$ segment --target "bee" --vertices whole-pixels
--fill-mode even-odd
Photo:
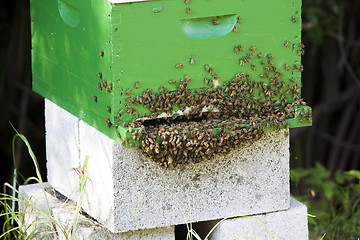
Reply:
[[[268,54],[268,59],[272,59],[273,57],[273,55],[271,53],[269,56]]]
[[[266,65],[266,61],[261,61],[261,65]]]
[[[173,164],[173,160],[171,156],[168,156],[167,161],[170,166]]]
[[[299,45],[300,48],[304,49],[305,47],[305,45],[301,42]]]
[[[256,49],[255,45],[254,47],[253,45],[250,49],[251,51],[255,51]]]
[[[114,127],[112,128],[116,128],[117,129],[119,125],[117,124],[116,124],[112,126]]]
[[[289,70],[289,65],[287,64],[286,63],[285,68],[288,72]]]
[[[135,89],[138,89],[139,87],[139,82],[136,82],[135,87]]]
[[[211,67],[209,70],[210,75],[211,74],[213,74],[213,69]]]
[[[219,24],[219,20],[212,20],[212,24],[215,25]]]
[[[107,106],[107,110],[110,114],[111,112],[111,107],[109,106]]]
[[[249,58],[245,57],[244,58],[243,57],[244,61],[248,63],[249,62]]]
[[[268,67],[264,67],[265,72],[266,71],[270,71],[270,68]]]
[[[99,53],[102,58],[104,55],[104,51],[100,51]]]
[[[242,59],[240,59],[240,66],[244,66],[244,60]]]
[[[101,82],[100,84],[99,82],[97,86],[99,90],[102,90]]]
[[[176,80],[171,80],[170,79],[169,84],[173,84],[176,83]]]
[[[125,104],[125,107],[129,109],[130,108],[132,107],[128,104]]]
[[[189,4],[190,0],[186,0],[185,3],[185,4]]]
[[[217,80],[218,78],[219,80],[219,76],[218,75],[214,75],[213,78]]]
[[[106,88],[107,92],[111,92],[112,88],[112,83],[110,83]]]
[[[110,121],[110,120],[107,116],[106,120],[106,124],[108,128],[111,128],[112,124]]]
[[[120,125],[123,127],[128,127],[129,124],[126,122],[125,122]]]
[[[206,78],[205,77],[204,82],[206,85],[209,85],[209,80],[210,79]],[[197,94],[197,96],[198,96],[198,95]]]
[[[120,120],[118,116],[115,116],[114,119],[116,122],[119,122]]]
[[[131,97],[126,98],[126,101],[129,103],[134,103],[134,99],[130,96]]]
[[[119,116],[121,116],[123,114],[124,110],[125,109],[121,109],[119,112]]]
[[[93,99],[94,102],[97,102],[97,96],[94,96]]]
[[[293,79],[288,80],[293,83],[295,83],[297,82]]]
[[[300,70],[300,65],[298,64],[294,64],[294,67],[299,70]]]
[[[102,79],[102,72],[99,72],[98,74],[98,78],[101,79]]]
[[[107,81],[104,79],[102,82],[102,85],[105,89],[107,86]]]
[[[186,9],[188,15],[191,15],[191,9],[189,8]]]
[[[304,108],[304,113],[307,115],[309,111],[308,110],[307,108]]]
[[[243,45],[239,45],[238,47],[240,52],[241,52],[245,49],[241,46]]]
[[[193,65],[195,63],[195,59],[193,58],[190,59],[190,64]]]
[[[307,119],[303,118],[298,122],[302,123]]]
[[[239,16],[235,19],[237,19],[237,23],[241,23],[242,21],[240,17]]]
[[[119,132],[117,131],[116,130],[116,134],[118,138],[121,138],[121,136]]]
[[[233,30],[236,34],[237,32],[237,27],[235,26],[234,25]]]
[[[177,69],[178,69],[182,67],[183,65],[180,63],[175,66]]]
[[[272,60],[268,60],[268,62],[271,66],[272,65],[274,64]]]
[[[257,66],[253,65],[251,66],[253,71],[256,71],[256,67]]]
[[[184,76],[187,81],[190,81],[192,79],[186,75]]]
[[[296,23],[297,19],[296,20],[296,16],[292,16],[292,22]]]
[[[155,146],[155,150],[154,150],[156,154],[159,154],[160,152],[158,148],[156,147]]]
[[[261,54],[257,55],[258,58],[261,58],[265,55],[263,53],[259,53]]]
[[[205,67],[205,69],[208,73],[210,69],[209,65],[206,64]]]
[[[253,57],[253,55],[249,53],[248,55],[249,59],[252,59]]]
[[[239,50],[239,47],[237,46],[234,47],[235,51],[235,54],[238,54]]]
[[[304,55],[304,52],[306,52],[302,49],[300,49],[297,54],[299,56]]]
[[[289,47],[290,43],[290,41],[287,41],[284,46],[287,47]]]

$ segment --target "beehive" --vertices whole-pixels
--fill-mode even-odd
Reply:
[[[196,117],[207,111],[212,113],[210,117],[230,119],[230,112],[240,112],[248,106],[260,105],[268,102],[284,111],[285,101],[293,111],[279,124],[272,124],[270,118],[256,122],[238,121],[246,127],[252,124],[261,124],[265,130],[273,130],[277,128],[307,126],[311,124],[311,108],[305,105],[301,98],[301,56],[304,52],[301,40],[301,1],[265,0],[247,1],[229,0],[225,1],[203,0],[154,0],[150,1],[60,0],[55,1],[31,0],[33,89],[40,94],[96,128],[111,138],[128,146],[140,145],[141,139],[130,143],[132,128],[127,123],[144,119],[163,118],[191,113],[191,118]],[[235,122],[242,118],[235,118]]]

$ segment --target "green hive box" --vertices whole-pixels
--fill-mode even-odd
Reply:
[[[152,89],[152,93],[159,93],[162,86],[171,91],[176,91],[182,79],[189,77],[188,90],[212,88],[215,84],[221,86],[232,79],[238,74],[245,73],[254,82],[263,82],[269,84],[273,75],[264,77],[266,67],[276,67],[281,73],[286,93],[288,85],[301,87],[301,53],[303,52],[301,42],[301,1],[267,0],[229,0],[225,1],[213,0],[177,0],[127,1],[85,0],[31,0],[33,89],[37,92],[117,141],[122,141],[118,136],[125,136],[128,129],[120,124],[151,114],[150,109],[126,100],[131,97],[143,96],[145,91]],[[285,121],[292,127],[306,126],[311,125],[311,115],[300,117],[297,113],[312,112],[308,106],[296,106],[296,116]],[[294,101],[292,96],[287,96],[288,102]],[[180,110],[177,105],[173,111]],[[211,81],[208,85],[204,81]]]

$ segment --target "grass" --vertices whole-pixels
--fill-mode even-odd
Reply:
[[[3,193],[0,194],[0,204],[2,205],[3,209],[0,216],[4,218],[3,232],[0,238],[9,239],[31,239],[35,237],[41,239],[49,237],[49,234],[62,234],[65,239],[75,239],[76,230],[79,223],[79,218],[81,207],[82,197],[88,177],[87,168],[88,158],[86,157],[81,177],[79,181],[80,189],[80,196],[76,206],[72,228],[70,230],[66,229],[64,225],[58,222],[51,214],[49,201],[45,186],[40,173],[38,162],[34,153],[31,148],[30,144],[24,135],[18,133],[14,128],[16,134],[13,138],[12,143],[13,163],[14,161],[13,184],[6,183],[4,184]],[[16,167],[15,156],[15,141],[18,137],[25,143],[36,170],[36,176],[25,179],[18,171]],[[28,198],[19,192],[18,186],[27,184],[31,182],[38,183],[44,196],[45,204],[33,197]],[[11,194],[6,193],[11,191]],[[16,206],[23,206],[20,208]]]

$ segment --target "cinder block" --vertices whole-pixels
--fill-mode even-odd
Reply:
[[[290,209],[284,211],[280,211],[269,213],[224,220],[218,225],[210,236],[210,240],[218,240],[227,239],[225,240],[254,239],[261,240],[265,239],[288,240],[309,240],[308,231],[307,210],[306,206],[292,198],[290,200]]]
[[[86,156],[89,156],[88,169],[89,179],[84,197],[83,208],[89,214],[114,232],[125,232],[134,229],[155,228],[236,216],[249,215],[287,209],[289,208],[289,133],[286,129],[278,132],[268,132],[257,142],[245,145],[240,149],[232,152],[226,157],[217,157],[209,161],[193,164],[184,169],[161,169],[147,159],[135,148],[124,148],[94,128],[80,120],[78,130],[74,130],[73,123],[78,118],[69,115],[66,111],[46,99],[46,119],[48,140],[64,141],[60,145],[67,145],[65,136],[71,135],[68,131],[79,131],[79,151],[80,159],[72,164],[67,159],[71,157],[71,153],[61,149],[56,154],[50,153],[51,149],[47,149],[48,173],[48,180],[51,186],[72,199],[77,200],[77,190],[71,195],[79,179],[75,172],[70,169],[82,166]],[[69,126],[64,126],[61,131],[53,131],[50,125],[57,121],[69,121]],[[69,147],[75,149],[78,145]],[[46,145],[53,145],[51,141]]]
[[[59,199],[52,194],[49,194],[52,190],[49,184],[45,183],[44,185],[45,189],[41,188],[40,184],[35,184],[20,186],[19,192],[24,196],[23,199],[32,204],[30,208],[23,203],[19,204],[19,209],[22,211],[26,211],[24,218],[24,227],[31,223],[31,227],[28,229],[28,233],[34,230],[42,224],[43,224],[30,239],[55,239],[62,240],[71,239],[71,235],[75,217],[76,203],[71,201],[66,202],[63,200]],[[80,214],[75,232],[74,239],[81,240],[96,240],[100,239],[119,240],[137,239],[138,240],[151,240],[155,239],[164,240],[175,240],[175,226],[170,226],[161,228],[132,231],[121,233],[111,233],[109,230],[98,223]],[[43,214],[43,212],[49,213],[49,215]],[[36,208],[42,209],[40,211],[36,209]]]
[[[71,196],[71,192],[78,185],[79,177],[71,168],[76,168],[80,166],[80,154],[79,123],[79,119],[74,117],[72,114],[58,107],[47,107],[49,104],[56,105],[45,99],[45,117],[46,143],[47,169],[47,173],[48,177],[60,177],[59,180],[63,183],[57,186],[57,190],[67,196]],[[67,186],[63,189],[58,189],[62,186]],[[58,161],[51,161],[54,159],[58,159]],[[64,168],[64,166],[68,167],[70,168]],[[67,191],[71,189],[68,193]]]

